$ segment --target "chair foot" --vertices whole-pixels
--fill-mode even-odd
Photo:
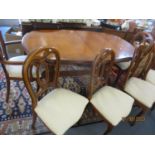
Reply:
[[[109,124],[108,123],[107,130],[102,134],[106,135],[112,131],[113,126]]]
[[[144,115],[145,111],[143,110],[141,110],[134,118],[131,122],[131,120],[128,121],[130,125],[130,126],[134,126],[136,122],[138,116],[139,117],[143,115]]]
[[[33,115],[32,125],[32,129],[35,130],[36,129],[35,125],[37,116],[35,112]]]
[[[32,129],[35,130],[36,128],[34,122],[32,125]]]
[[[133,121],[128,121],[128,122],[131,127],[135,125],[136,121],[135,120]]]
[[[150,110],[152,112],[155,108],[155,104],[154,103]]]

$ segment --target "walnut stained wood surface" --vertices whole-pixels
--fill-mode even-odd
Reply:
[[[35,49],[46,46],[47,47],[52,47],[56,48],[59,52],[60,53],[61,61],[73,62],[92,62],[97,54],[99,53],[101,49],[106,48],[110,48],[114,50],[115,52],[116,60],[118,61],[125,58],[132,57],[134,52],[134,48],[131,44],[124,40],[119,37],[105,33],[99,32],[82,31],[76,30],[43,30],[39,31],[33,31],[25,35],[22,40],[22,44],[24,48],[28,54],[35,50]]]

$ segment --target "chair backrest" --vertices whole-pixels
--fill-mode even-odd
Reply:
[[[151,66],[152,62],[154,58],[154,44],[152,40],[146,39],[148,40],[146,40],[139,45],[139,47],[135,48],[135,51],[129,68],[127,73],[123,84],[125,84],[122,86],[125,86],[126,81],[131,77],[138,77],[144,79],[145,79],[147,73]]]
[[[60,58],[59,54],[57,50],[53,48],[41,48],[38,50],[36,50],[30,54],[27,58],[24,63],[23,70],[23,76],[25,85],[31,97],[32,101],[32,108],[34,109],[37,103],[39,98],[45,93],[46,93],[49,87],[57,87],[57,82],[59,74]],[[34,89],[31,82],[33,78],[36,82],[38,87],[37,89]]]
[[[112,68],[114,64],[114,57],[115,59],[114,51],[112,49],[108,49],[108,48],[106,49],[102,49],[100,52],[95,58],[92,65],[91,77],[90,82],[88,93],[88,98],[90,99],[95,91],[96,91],[105,85],[109,84],[110,80],[110,76],[112,72]]]
[[[139,32],[135,34],[132,39],[131,43],[136,47],[138,47],[141,43],[146,42],[150,43],[148,42],[153,41],[153,38],[151,34],[146,32]]]
[[[6,49],[5,43],[3,39],[1,31],[0,32],[0,59],[1,61],[6,60],[8,60],[8,55]]]

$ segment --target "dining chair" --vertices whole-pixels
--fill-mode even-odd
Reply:
[[[131,111],[134,101],[134,99],[130,96],[122,91],[116,88],[110,86],[110,77],[112,72],[112,68],[114,64],[114,57],[115,59],[114,53],[112,49],[103,49],[96,57],[93,62],[92,69],[91,78],[90,82],[88,98],[89,98],[90,102],[97,111],[102,117],[104,121],[109,125],[104,133],[104,134],[108,134],[112,129],[113,127],[117,125],[129,115]]]
[[[132,42],[132,44],[136,49],[141,44],[145,42],[145,44],[149,44],[147,45],[151,44],[151,46],[153,42],[153,38],[151,34],[146,32],[138,32],[132,39],[131,44]],[[118,71],[117,75],[118,74],[116,81],[115,82],[115,84],[116,84],[120,78],[121,75],[127,73],[128,70],[131,63],[132,58],[127,58],[129,59],[125,59],[123,62],[117,63],[115,67],[117,67]]]
[[[154,86],[155,84],[155,70],[151,68],[152,69],[149,69],[146,75],[145,80],[153,84]],[[152,67],[154,65],[155,57],[152,59],[152,65],[153,63]],[[155,53],[155,44],[153,48],[153,49]]]
[[[153,84],[154,86],[155,84],[155,70],[151,69],[150,69],[147,74],[146,77],[146,81],[147,81]]]
[[[50,48],[44,47],[46,48],[41,48],[31,53],[27,58],[24,63],[23,69],[24,81],[27,89],[31,97],[32,103],[32,109],[33,117],[32,128],[35,129],[35,124],[37,116],[41,119],[48,128],[55,134],[63,134],[77,122],[78,122],[82,115],[88,103],[88,99],[78,94],[66,89],[58,87],[58,82],[60,63],[60,58],[59,53],[56,49],[52,48]],[[39,85],[39,89],[35,89],[32,87],[31,80],[29,80],[33,77],[32,68],[35,67],[36,69],[36,81]],[[40,75],[40,70],[42,67],[43,73],[41,77]],[[49,92],[46,91],[48,91],[51,86],[53,90]],[[52,75],[50,71],[50,70],[52,70]]]
[[[0,32],[0,62],[2,66],[3,70],[5,74],[7,86],[6,101],[7,102],[9,101],[10,89],[10,81],[13,80],[23,80],[22,72],[22,68],[25,60],[27,57],[26,55],[14,56],[16,57],[9,58],[8,54],[7,53],[6,46],[9,45],[14,44],[18,44],[22,42],[20,41],[14,41],[4,42],[1,31]]]
[[[134,55],[132,59],[131,64],[128,70],[127,74],[125,78],[122,86],[124,91],[132,96],[136,100],[135,105],[139,107],[141,109],[139,113],[135,116],[141,116],[145,114],[149,109],[153,110],[154,106],[155,98],[154,91],[155,93],[155,86],[152,84],[144,80],[147,74],[147,73],[151,66],[152,61],[154,57],[154,51],[152,47],[153,47],[151,43],[150,43],[149,47],[145,42],[142,44],[135,50]]]

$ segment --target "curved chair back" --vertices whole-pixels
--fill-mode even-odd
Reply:
[[[5,43],[3,39],[1,31],[0,32],[0,58],[1,62],[3,60],[8,60],[8,57],[6,49]]]
[[[5,43],[3,39],[1,31],[0,32],[0,62],[4,71],[4,72],[6,76],[6,78],[8,78],[8,74],[4,63],[2,63],[6,60],[8,60],[8,55],[6,49]]]
[[[92,65],[91,77],[90,84],[88,92],[89,93],[88,96],[89,100],[92,97],[93,93],[97,91],[97,90],[105,85],[109,84],[110,80],[110,76],[112,72],[112,67],[114,64],[114,57],[115,59],[114,51],[112,49],[108,49],[108,48],[106,49],[102,49],[100,52],[95,58]]]
[[[125,84],[127,80],[131,77],[139,77],[145,79],[145,77],[147,73],[151,66],[152,62],[154,58],[154,44],[152,39],[148,39],[148,37],[146,40],[142,41],[142,42],[135,50],[131,63],[126,76],[125,79],[124,84]]]
[[[24,63],[23,70],[23,76],[25,85],[31,97],[32,101],[32,108],[34,109],[36,105],[39,98],[47,91],[49,87],[56,87],[59,74],[60,58],[59,54],[57,50],[53,48],[40,48],[40,49],[33,52],[28,56]],[[33,80],[34,78],[37,84],[37,88],[35,91],[31,83],[32,78]]]
[[[152,43],[153,39],[153,38],[151,34],[146,32],[139,32],[135,34],[133,38],[131,43],[136,47],[138,47],[141,43],[146,42],[148,42],[149,45],[151,41]]]

